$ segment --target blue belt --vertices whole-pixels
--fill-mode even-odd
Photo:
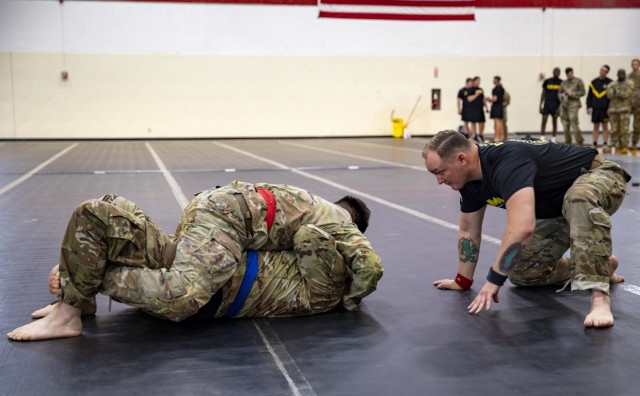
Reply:
[[[258,272],[258,252],[255,250],[247,250],[247,260],[245,273],[239,290],[233,302],[223,316],[227,318],[234,317],[240,310],[244,304],[249,294]]]

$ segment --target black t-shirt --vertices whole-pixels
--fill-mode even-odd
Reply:
[[[544,92],[544,100],[547,102],[559,102],[560,100],[558,95],[562,79],[553,77],[552,78],[546,79],[543,83],[542,87]]]
[[[505,90],[502,86],[502,85],[498,85],[493,88],[492,92],[492,96],[496,96],[497,99],[496,102],[493,102],[492,106],[496,106],[502,107],[503,103]]]
[[[472,102],[468,102],[469,107],[474,109],[478,109],[482,112],[484,99],[484,94],[482,93],[473,101]],[[469,89],[469,95],[474,95],[478,90],[482,90],[482,88],[478,87],[477,88],[473,87]]]
[[[536,218],[540,219],[561,216],[564,194],[580,175],[583,168],[589,169],[597,151],[591,148],[560,144],[534,139],[515,139],[508,141],[478,145],[483,177],[482,181],[469,182],[460,190],[461,198],[461,211],[467,213],[474,212],[487,205],[504,208],[507,201],[516,192],[527,187],[534,187]]]
[[[470,88],[464,87],[459,90],[458,94],[458,98],[462,99],[463,103],[463,105],[467,105],[469,104],[468,100],[468,96],[473,94],[473,88]]]
[[[601,79],[596,77],[589,85],[589,89],[586,101],[587,108],[603,109],[607,109],[609,106],[609,98],[607,98],[606,93],[608,85],[613,81],[608,78]]]

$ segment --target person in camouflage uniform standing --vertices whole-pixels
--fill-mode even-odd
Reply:
[[[565,144],[572,144],[572,136],[578,146],[583,145],[584,141],[579,125],[578,113],[581,106],[580,98],[586,94],[585,87],[583,81],[575,76],[572,68],[569,67],[565,69],[567,79],[560,84],[559,94],[561,103],[560,110],[561,119],[565,135]]]
[[[619,79],[610,84],[607,92],[607,96],[610,100],[608,112],[612,126],[611,131],[612,146],[616,146],[616,154],[624,155],[628,153],[629,133],[629,126],[631,111],[631,101],[634,87],[634,83],[626,78],[626,71],[623,69],[619,69],[617,75]]]
[[[640,59],[632,59],[631,67],[632,65],[632,69],[627,78],[634,83],[633,91],[631,99],[631,113],[633,116],[633,126],[632,145],[631,149],[633,155],[637,155],[638,149],[638,144],[640,140]]]
[[[503,113],[504,119],[503,117],[504,129],[504,139],[508,141],[508,128],[507,124],[508,118],[507,119],[508,115],[507,109],[511,102],[511,98],[509,92],[505,90],[503,100]]]
[[[602,158],[595,149],[565,145],[534,139],[517,139],[498,143],[474,145],[455,131],[440,131],[426,146],[422,153],[427,169],[435,175],[439,184],[446,184],[461,194],[461,214],[458,235],[458,273],[454,279],[443,279],[433,282],[440,289],[464,290],[471,287],[479,256],[483,221],[487,205],[505,208],[507,212],[507,224],[497,258],[490,267],[487,281],[468,308],[469,312],[475,314],[490,308],[492,300],[498,303],[498,294],[507,277],[516,286],[571,285],[571,290],[591,290],[591,309],[584,321],[586,327],[609,327],[614,323],[609,295],[610,283],[622,282],[623,278],[615,273],[618,264],[616,256],[612,256],[611,229],[611,217],[622,204],[630,176],[620,165]],[[562,257],[567,248],[571,250],[569,257]]]
[[[81,313],[90,313],[96,293],[102,292],[126,303],[143,308],[147,313],[174,321],[187,319],[205,308],[216,317],[225,316],[242,291],[248,262],[243,255],[246,250],[260,250],[262,266],[250,283],[245,301],[232,316],[292,316],[326,311],[334,307],[338,298],[345,310],[356,311],[362,298],[374,291],[383,271],[380,259],[363,234],[368,225],[369,211],[361,200],[348,196],[333,204],[304,190],[289,185],[255,184],[236,181],[226,186],[202,192],[186,207],[175,234],[166,235],[130,201],[113,196],[87,201],[78,207],[71,218],[63,243],[59,264],[61,296],[60,303],[45,311],[46,318],[14,330],[8,336],[16,341],[76,336],[82,333]],[[279,302],[274,306],[263,306],[263,297],[282,287],[272,298]],[[281,251],[292,251],[293,257],[273,256]],[[219,301],[213,309],[206,306],[213,300]],[[289,283],[277,276],[292,277]],[[348,280],[339,280],[346,272]]]

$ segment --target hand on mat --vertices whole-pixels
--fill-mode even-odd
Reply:
[[[477,314],[481,312],[483,308],[489,311],[491,304],[492,299],[495,303],[499,303],[498,294],[501,286],[499,286],[487,281],[482,288],[477,296],[467,308],[470,314]]]
[[[437,280],[433,282],[433,285],[440,289],[458,290],[462,290],[462,288],[456,283],[454,279],[440,279],[442,280]]]

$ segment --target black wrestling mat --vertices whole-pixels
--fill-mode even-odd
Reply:
[[[50,268],[57,262],[60,242],[69,216],[79,202],[113,192],[137,202],[166,232],[173,232],[180,215],[180,202],[209,187],[235,180],[293,184],[333,201],[348,193],[363,197],[373,212],[367,236],[382,258],[385,272],[377,291],[365,299],[359,312],[334,312],[305,318],[214,321],[176,324],[155,319],[126,306],[114,303],[110,312],[107,299],[99,295],[97,316],[85,318],[82,337],[31,342],[0,341],[0,395],[520,395],[638,395],[634,382],[640,367],[640,270],[639,261],[640,187],[628,186],[628,197],[613,219],[614,251],[627,282],[614,286],[611,294],[615,325],[607,329],[585,329],[582,323],[590,305],[588,293],[555,292],[555,288],[519,289],[507,282],[492,310],[473,317],[465,309],[482,286],[484,274],[495,258],[506,220],[505,211],[489,207],[486,212],[481,255],[473,290],[465,292],[439,291],[432,284],[433,280],[454,277],[457,271],[456,237],[460,196],[446,186],[438,186],[434,176],[425,171],[420,153],[427,139],[396,140],[383,138],[294,140],[6,142],[0,145],[0,328],[4,334],[30,321],[30,313],[52,301],[45,282]],[[640,180],[640,157],[608,155]]]

